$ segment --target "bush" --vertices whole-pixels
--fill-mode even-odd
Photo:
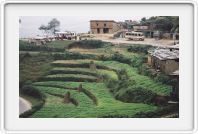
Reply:
[[[179,109],[179,105],[177,104],[172,104],[167,106],[161,107],[159,107],[156,111],[148,112],[140,112],[134,115],[135,118],[158,118],[163,116],[164,115],[170,114],[171,113],[175,113],[175,112],[177,113]],[[178,118],[177,115],[176,117],[172,117],[174,118]]]
[[[123,55],[118,53],[114,53],[112,57],[111,56],[111,60],[114,60],[122,63],[131,64],[131,59],[123,56]]]
[[[118,85],[118,81],[116,80],[110,79],[109,78],[106,82],[107,87],[111,89],[113,89],[114,88],[115,89]],[[111,90],[111,91],[112,91],[113,90]]]
[[[26,85],[24,86],[20,89],[20,93],[23,94],[34,97],[35,98],[41,99],[45,98],[43,94],[37,89],[30,85]]]
[[[131,60],[131,65],[134,67],[139,69],[140,67],[141,69],[142,64],[147,62],[147,56],[145,55],[141,55],[137,56],[134,56]]]
[[[83,41],[79,41],[71,43],[68,47],[69,49],[74,48],[81,48],[90,49],[94,49],[103,47],[105,43],[100,40],[81,40]]]
[[[153,48],[152,47],[151,45],[146,45],[139,44],[131,46],[128,48],[128,52],[142,53],[143,53],[147,54],[149,49]]]
[[[63,48],[55,48],[49,47],[46,45],[37,45],[29,44],[28,42],[22,41],[20,39],[19,44],[19,50],[22,51],[41,51],[56,52],[63,52],[66,50]]]
[[[147,103],[149,104],[154,102],[152,102],[153,100],[156,96],[157,95],[150,90],[144,89],[144,88],[140,86],[134,85],[135,86],[131,86],[124,89],[119,90],[119,92],[117,92],[115,96],[116,98],[116,99],[120,100],[124,102],[128,102],[143,103]]]
[[[153,79],[156,77],[159,72],[156,72],[155,69],[150,68],[152,67],[149,67],[145,62],[138,70],[140,74],[148,76],[152,78]]]
[[[77,59],[95,59],[96,57],[96,55],[88,54],[83,54],[71,52],[67,52],[67,51],[63,53],[53,53],[51,54],[55,61],[56,60],[62,60]]]
[[[38,104],[33,106],[31,109],[19,115],[21,116],[18,117],[22,118],[26,118],[32,115],[37,111],[40,109],[41,109],[45,102],[46,96],[44,94],[34,87],[30,85],[27,85],[23,86],[20,90],[20,94],[22,94],[30,96],[36,98],[40,100]]]
[[[171,84],[171,80],[170,77],[162,73],[160,73],[153,79],[157,82],[161,82],[161,83],[170,85]]]

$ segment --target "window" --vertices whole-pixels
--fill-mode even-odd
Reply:
[[[98,26],[98,23],[95,24]]]
[[[104,27],[106,27],[106,23],[104,23]]]

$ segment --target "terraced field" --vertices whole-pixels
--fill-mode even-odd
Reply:
[[[41,79],[41,82],[34,83],[34,86],[41,91],[47,96],[46,102],[42,108],[30,117],[40,117],[44,118],[57,117],[92,117],[132,117],[136,114],[140,112],[149,112],[157,110],[157,106],[150,105],[141,103],[126,103],[116,100],[111,94],[106,86],[101,79],[101,76],[107,75],[109,77],[114,79],[118,79],[116,72],[112,70],[118,70],[122,68],[126,68],[129,75],[131,77],[139,84],[159,94],[167,95],[170,91],[170,87],[154,83],[149,77],[143,76],[137,74],[135,69],[132,68],[125,64],[114,61],[102,61],[90,60],[84,59],[86,60],[63,60],[55,61],[51,64],[55,67],[49,72],[49,74]],[[71,97],[75,99],[78,103],[77,107],[71,103],[65,104],[63,102],[64,95],[69,91],[71,93]],[[107,68],[105,69],[101,69],[91,70],[88,65],[92,61],[96,64],[96,68]],[[91,95],[91,96],[85,92],[78,92],[77,89],[81,83],[82,84],[82,88],[88,91]]]
[[[105,118],[117,118],[136,117],[137,114],[142,113],[146,113],[155,112],[160,107],[153,104],[147,104],[142,102],[138,103],[127,103],[116,99],[110,91],[111,89],[107,87],[106,82],[108,79],[118,81],[119,79],[118,72],[123,69],[126,70],[127,75],[130,79],[134,80],[137,85],[142,87],[147,90],[151,91],[160,96],[169,96],[171,92],[171,87],[160,83],[157,83],[153,80],[147,76],[142,75],[138,74],[137,69],[125,63],[123,63],[113,60],[98,60],[89,58],[91,59],[83,59],[61,60],[56,60],[51,62],[50,69],[45,75],[41,77],[35,82],[31,84],[34,88],[40,91],[46,97],[44,105],[30,116],[28,117],[35,118]],[[104,49],[96,49],[91,51],[84,49],[85,50],[72,48],[71,52],[78,52],[83,55],[85,53],[90,53],[97,56],[101,54],[100,51],[103,54],[107,53]],[[130,53],[126,53],[126,49],[124,50],[121,48],[114,48],[108,51],[108,57],[112,53],[119,50],[119,52],[128,57],[132,57],[138,54]],[[65,96],[69,97],[69,102],[65,103]]]

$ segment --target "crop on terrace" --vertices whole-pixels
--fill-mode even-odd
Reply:
[[[146,116],[147,117],[160,117],[161,113],[166,114],[171,111],[170,108],[166,110],[163,105],[157,105],[154,103],[155,97],[162,96],[169,96],[172,90],[172,86],[155,81],[151,78],[138,73],[138,68],[135,67],[134,57],[136,61],[144,55],[145,49],[136,47],[135,49],[129,48],[126,46],[115,46],[111,44],[99,41],[80,41],[76,42],[72,41],[58,41],[52,42],[44,47],[33,47],[21,42],[20,57],[20,95],[25,97],[28,101],[33,102],[33,110],[24,113],[19,117],[42,118],[129,118]],[[134,53],[136,52],[128,52],[128,48],[131,51],[137,50],[142,52]],[[34,94],[39,94],[40,97],[34,99]],[[143,61],[141,59],[140,65]],[[31,51],[32,48],[34,52]]]

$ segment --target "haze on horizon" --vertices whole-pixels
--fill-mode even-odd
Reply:
[[[96,16],[90,17],[84,16],[23,16],[21,17],[20,18],[21,22],[19,25],[19,37],[21,38],[25,38],[34,37],[38,35],[42,36],[43,35],[42,31],[38,29],[42,24],[45,25],[47,25],[49,21],[55,18],[60,21],[60,31],[74,31],[78,33],[87,33],[90,29],[90,20],[107,20],[122,21],[122,22],[126,20],[140,21],[143,17],[149,18],[151,16],[121,16],[123,17],[117,16]]]

